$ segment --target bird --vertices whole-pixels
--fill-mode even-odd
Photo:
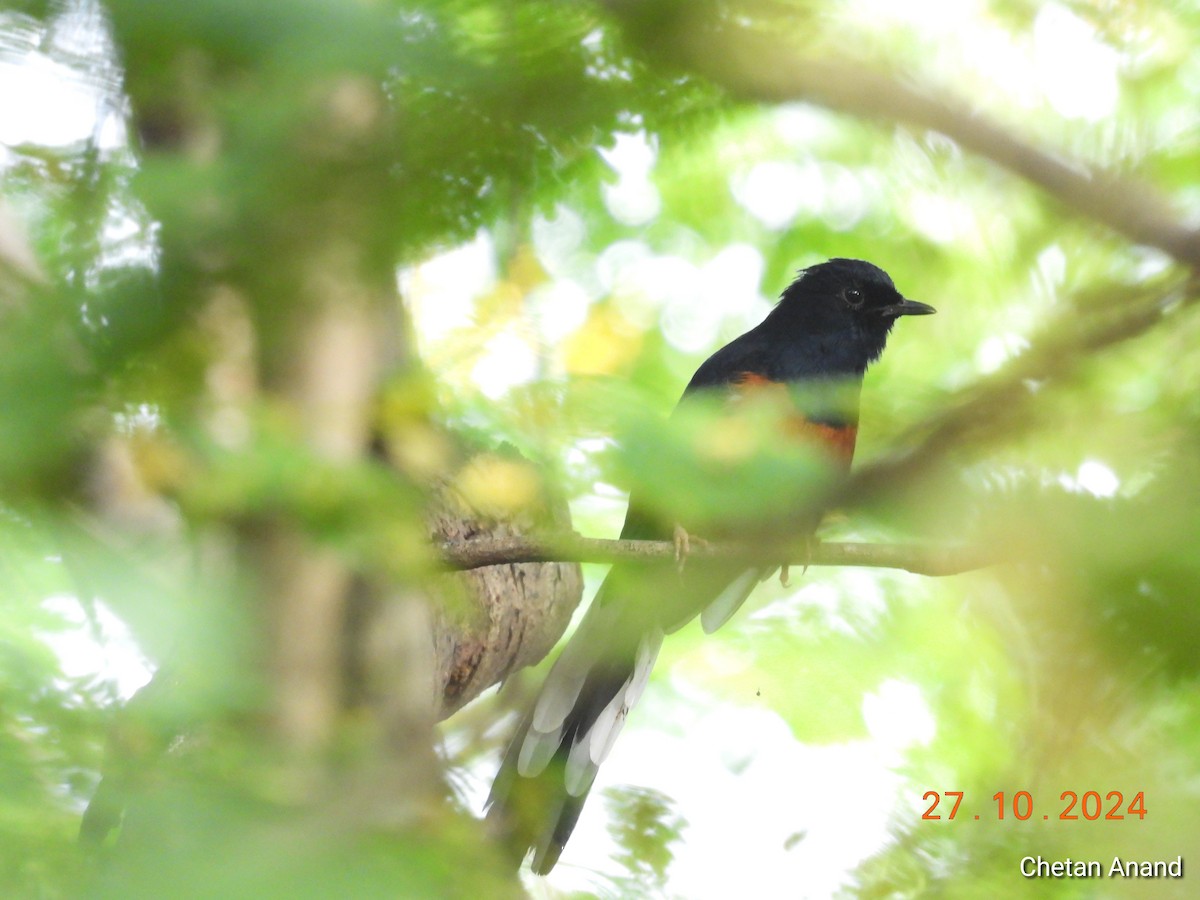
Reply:
[[[543,876],[553,869],[577,821],[597,772],[646,685],[664,636],[699,615],[704,632],[713,633],[733,616],[757,584],[777,568],[709,557],[687,561],[683,553],[690,542],[684,524],[667,525],[632,493],[620,538],[676,541],[677,554],[686,566],[614,564],[580,623],[554,663],[508,745],[485,806],[488,828],[520,865],[532,852],[531,871]],[[842,479],[849,473],[858,431],[860,390],[868,366],[879,358],[899,317],[933,314],[934,307],[903,297],[886,271],[864,260],[836,258],[801,269],[764,320],[705,359],[688,382],[672,418],[707,400],[733,408],[748,397],[771,395],[783,399],[792,437],[827,454],[831,477]],[[810,535],[819,522],[807,523]]]

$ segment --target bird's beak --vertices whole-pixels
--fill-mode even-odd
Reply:
[[[880,313],[886,317],[897,317],[907,315],[927,315],[936,313],[935,308],[926,304],[901,297],[900,302],[881,308]]]

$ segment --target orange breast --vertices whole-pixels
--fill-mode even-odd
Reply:
[[[785,383],[775,382],[755,372],[742,372],[735,377],[732,384],[736,396],[763,396],[762,392],[778,393],[781,405],[785,403],[791,411],[787,418],[787,431],[810,445],[816,443],[826,447],[832,456],[849,467],[854,453],[857,435],[857,425],[837,426],[809,421],[794,405],[795,401]]]

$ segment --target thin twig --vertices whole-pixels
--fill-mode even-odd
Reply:
[[[699,558],[742,558],[753,561],[777,562],[789,555],[794,565],[893,568],[930,576],[952,575],[985,567],[1001,561],[980,548],[915,544],[815,543],[806,551],[801,543],[790,555],[784,546],[767,549],[736,544],[707,542],[693,545],[689,556]],[[631,561],[674,560],[675,547],[672,541],[620,540],[589,538],[574,534],[553,534],[537,538],[519,537],[492,538],[445,542],[438,547],[442,558],[451,569],[468,570],[487,566],[526,563],[574,561],[604,563]]]

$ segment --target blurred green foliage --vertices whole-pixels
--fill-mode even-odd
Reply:
[[[48,64],[93,100],[96,117],[63,142],[12,141],[1,148],[0,263],[0,892],[6,896],[501,896],[515,891],[481,835],[448,814],[422,831],[361,831],[305,815],[257,732],[264,689],[258,598],[242,557],[247,533],[264,521],[287,520],[357,572],[404,581],[428,576],[418,489],[375,460],[333,466],[312,453],[285,415],[229,365],[247,328],[253,352],[287,354],[289,325],[305,317],[306,266],[337,240],[353,247],[380,286],[402,271],[410,342],[429,373],[398,378],[388,397],[416,468],[444,468],[443,426],[518,448],[569,493],[580,532],[615,535],[624,491],[636,487],[664,518],[751,526],[801,506],[824,488],[822,463],[787,452],[764,419],[714,436],[709,419],[663,423],[690,374],[709,351],[756,322],[799,267],[831,256],[864,257],[886,268],[904,293],[940,308],[935,318],[902,323],[865,386],[859,460],[882,459],[936,433],[937,419],[974,401],[972,426],[949,436],[882,501],[832,517],[824,537],[986,545],[1007,564],[952,578],[810,570],[789,588],[766,583],[729,627],[709,638],[690,626],[668,643],[646,701],[660,715],[631,719],[629,739],[686,737],[710,701],[718,727],[731,707],[780,720],[797,745],[895,749],[877,766],[900,779],[894,796],[876,797],[889,833],[832,862],[807,846],[820,828],[875,812],[813,807],[810,795],[740,792],[731,830],[770,806],[791,816],[741,863],[752,895],[756,868],[864,896],[1000,896],[1032,890],[1016,870],[1020,857],[1171,858],[1200,852],[1195,805],[1200,741],[1200,617],[1196,610],[1200,445],[1200,324],[1182,268],[1157,251],[1128,243],[941,135],[866,122],[800,102],[750,106],[680,67],[674,18],[720,16],[793,42],[796,54],[847,59],[948,85],[1024,135],[1083,161],[1148,180],[1193,222],[1199,202],[1200,11],[1190,2],[965,4],[956,16],[882,14],[879,3],[564,3],[547,0],[341,3],[312,0],[150,2],[13,3],[0,13],[0,62],[20,73]],[[708,871],[683,851],[698,820],[685,799],[639,786],[614,794],[611,860],[568,849],[559,885],[613,895],[679,894]],[[986,798],[1024,789],[1054,818],[1062,790],[1146,792],[1145,821],[996,821]],[[478,783],[493,763],[506,699],[487,698],[443,727],[461,804],[478,811]],[[1053,62],[1087,40],[1118,88],[1098,115],[1057,109]],[[81,851],[75,833],[102,772],[118,772],[135,804],[117,846]],[[888,745],[869,709],[896,684],[914,687],[920,702],[903,708],[914,737]],[[1146,321],[1092,347],[1068,339],[1147,299],[1168,301]],[[145,656],[172,684],[119,710],[118,674]],[[921,821],[925,790],[967,792],[967,821]],[[1005,393],[972,392],[1033,358],[1047,365]],[[14,247],[30,246],[41,275],[14,275]],[[1066,881],[1036,883],[1039,896],[1093,895]],[[129,483],[95,483],[112,453]],[[351,721],[338,765],[361,763]],[[238,291],[248,323],[212,301]],[[475,263],[447,253],[473,241]],[[192,747],[161,749],[194,730]]]

